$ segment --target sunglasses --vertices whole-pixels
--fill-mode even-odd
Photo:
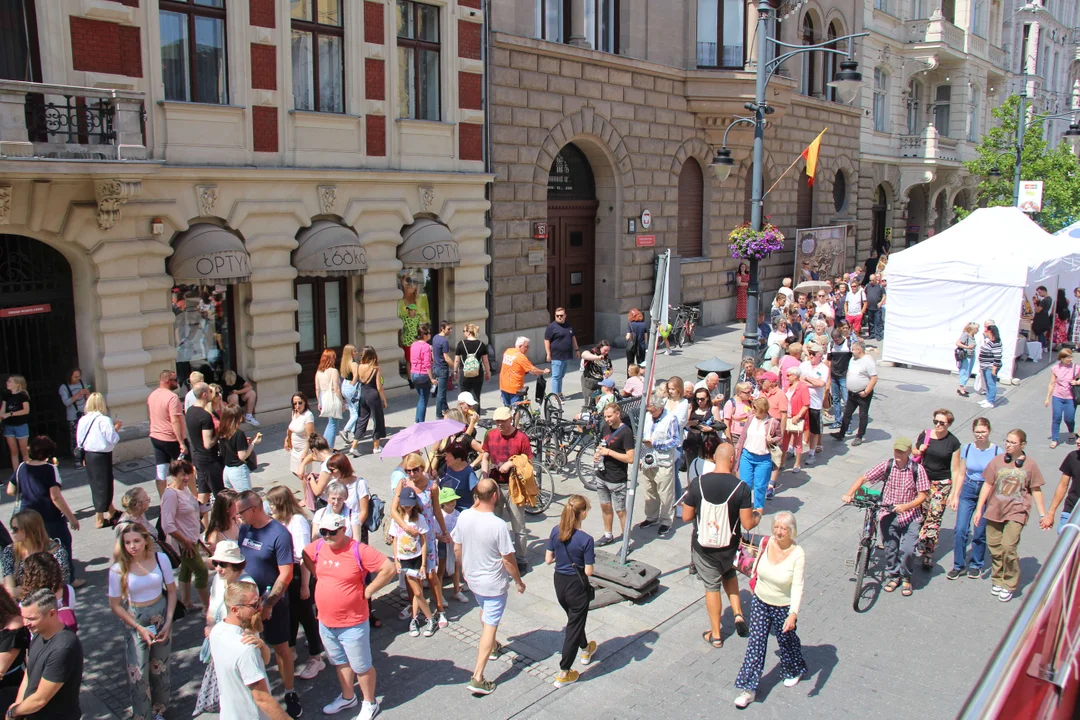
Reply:
[[[291,404],[294,406],[292,407],[301,407],[305,405],[305,403],[301,402],[295,402]]]
[[[948,422],[947,421],[937,420],[936,419],[932,422],[937,426],[947,426]]]
[[[212,566],[216,568],[237,569],[241,566],[233,563],[222,561],[216,561],[212,560],[211,562]]]
[[[328,538],[333,536],[344,528],[331,529],[325,528],[320,528],[319,532],[322,537]]]
[[[418,473],[422,472],[423,468],[421,467],[413,467],[411,468],[405,468],[406,472],[411,474],[414,473]]]
[[[241,604],[234,607],[242,607],[254,610],[258,610],[261,606],[261,598],[252,603],[248,604]]]
[[[19,526],[11,525],[11,528],[10,528],[12,532],[18,532],[20,531],[20,527]]]

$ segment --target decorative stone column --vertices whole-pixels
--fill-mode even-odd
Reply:
[[[571,0],[570,6],[571,16],[570,21],[571,33],[568,39],[568,44],[578,47],[590,47],[586,34],[584,0]]]

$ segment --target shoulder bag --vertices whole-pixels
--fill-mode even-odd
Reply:
[[[186,608],[182,602],[177,599],[174,610],[173,617],[174,622],[184,618],[186,615]],[[162,592],[167,601],[168,589],[164,579],[164,574],[161,566],[160,559],[156,553],[155,556],[155,560],[162,578]],[[172,563],[170,557],[170,565]]]
[[[1071,384],[1070,389],[1074,404],[1080,404],[1080,385]],[[1074,382],[1077,378],[1077,375],[1080,371],[1080,367],[1074,367],[1073,378],[1072,378]]]
[[[589,581],[588,577],[585,573],[583,568],[580,567],[571,560],[571,564],[583,586],[589,603],[593,602],[595,598],[595,589]],[[569,549],[566,542],[563,542],[563,544],[569,558]]]

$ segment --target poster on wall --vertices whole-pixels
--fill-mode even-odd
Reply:
[[[402,375],[408,376],[408,348],[417,338],[417,330],[420,324],[432,324],[434,320],[437,282],[437,271],[430,269],[404,268],[399,272],[397,285],[402,294],[402,298],[398,300],[397,315],[401,323],[399,334],[399,343],[405,356],[398,365]],[[437,332],[437,328],[433,328],[432,332]]]
[[[796,233],[794,284],[798,284],[810,280],[830,281],[846,272],[847,225],[799,229]]]

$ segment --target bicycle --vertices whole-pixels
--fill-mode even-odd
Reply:
[[[678,347],[694,343],[696,329],[701,317],[701,309],[695,306],[686,305],[668,306],[676,311],[675,318],[672,323],[672,328],[670,336],[671,341]]]
[[[576,475],[586,489],[595,490],[597,485],[594,480],[593,459],[598,441],[597,427],[593,421],[573,420],[561,420],[546,425],[539,440],[540,454],[544,468],[553,473],[573,469],[567,476]]]
[[[561,419],[563,414],[562,398],[557,393],[548,393],[544,395],[540,384],[541,377],[537,382],[535,395],[538,402],[543,398],[541,407],[534,408],[528,394],[511,404],[512,415],[515,425],[519,429],[527,432],[541,415],[546,421],[551,422]]]
[[[852,499],[851,505],[865,510],[863,529],[860,538],[855,564],[855,591],[853,601],[853,611],[860,612],[860,604],[871,557],[876,547],[876,540],[879,527],[878,516],[879,510],[891,511],[893,506],[881,503],[881,494],[880,490],[861,488]]]

